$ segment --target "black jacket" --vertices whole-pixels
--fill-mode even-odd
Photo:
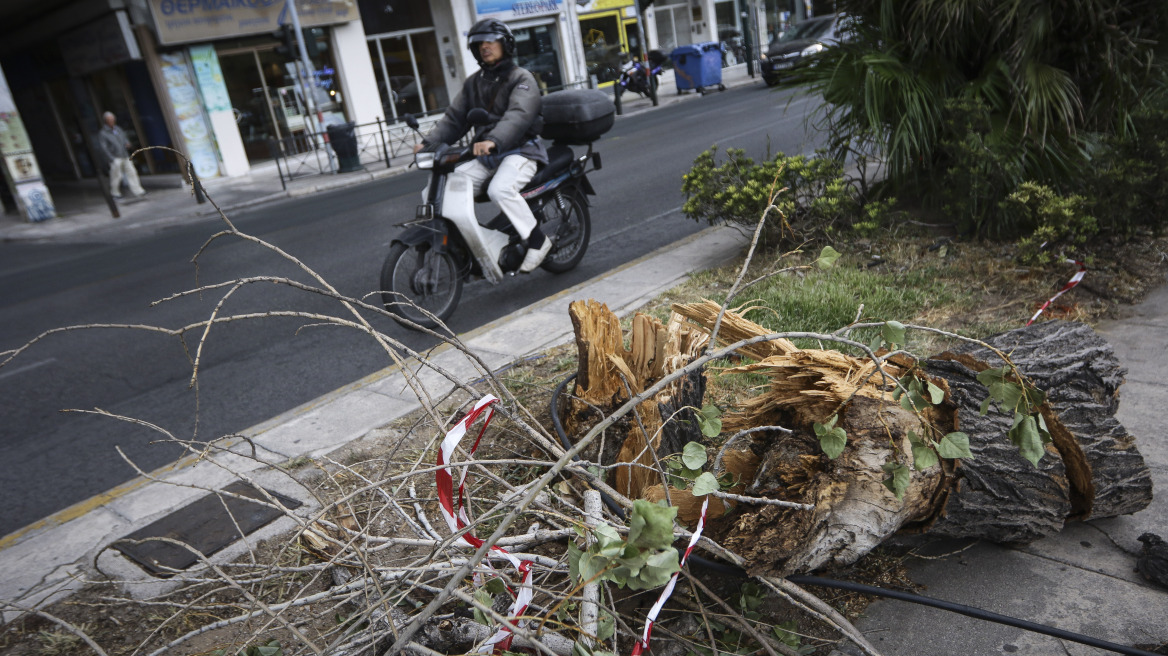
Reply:
[[[538,138],[542,125],[540,92],[534,77],[530,72],[514,64],[513,59],[505,58],[494,66],[482,68],[466,79],[462,89],[447,109],[443,117],[424,140],[428,144],[440,143],[451,144],[461,138],[472,127],[466,120],[467,113],[477,106],[500,118],[494,124],[476,127],[473,142],[489,140],[495,143],[499,154],[517,150],[521,155],[541,163],[547,163],[546,151]]]

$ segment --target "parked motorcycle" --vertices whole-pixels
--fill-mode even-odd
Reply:
[[[667,59],[665,55],[657,50],[651,50],[648,54],[648,64],[637,59],[627,60],[627,54],[622,53],[623,64],[620,76],[616,82],[615,93],[618,99],[627,90],[651,99],[654,106],[658,104],[657,94],[658,82],[657,78],[662,72],[664,63]]]
[[[458,165],[473,158],[471,146],[439,145],[416,153],[415,165],[431,172],[424,203],[417,207],[415,218],[400,225],[408,228],[393,240],[380,277],[383,304],[403,326],[432,328],[448,319],[456,310],[464,284],[479,276],[496,285],[521,267],[527,248],[502,211],[484,225],[472,213],[465,217],[467,187],[447,185],[448,176]],[[593,90],[567,90],[545,96],[543,137],[554,141],[547,150],[549,161],[520,192],[531,208],[541,230],[554,244],[540,267],[554,274],[576,268],[587,250],[591,231],[588,196],[596,194],[586,174],[601,167],[601,158],[591,144],[613,125],[614,106],[606,94]],[[469,111],[466,122],[476,126],[489,124],[494,118],[481,108]],[[570,145],[587,145],[587,152],[577,155]],[[417,131],[417,120],[407,115],[406,120]],[[485,193],[473,200],[488,203]]]

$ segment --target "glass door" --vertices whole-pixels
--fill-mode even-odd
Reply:
[[[444,110],[449,103],[436,37],[433,29],[369,38],[370,56],[378,75],[378,87],[386,120],[394,120],[405,114],[422,114]]]
[[[516,41],[516,63],[533,74],[543,94],[563,88],[564,82],[560,61],[560,55],[557,47],[558,41],[554,25],[547,24],[513,30]]]
[[[622,62],[620,56],[621,52],[625,50],[624,31],[621,24],[621,12],[616,11],[582,17],[579,21],[588,75],[595,78],[600,86],[611,85],[620,75]]]
[[[234,54],[219,53],[219,60],[235,120],[240,133],[249,162],[271,159],[272,155],[268,140],[279,139],[283,136],[274,112],[270,94],[261,71],[256,51],[250,51]]]

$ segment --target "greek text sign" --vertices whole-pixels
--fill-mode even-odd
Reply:
[[[285,0],[149,0],[160,42],[165,45],[213,40],[226,37],[275,32],[284,24],[290,22]],[[295,0],[301,27],[314,27],[351,21],[358,17],[356,0]]]
[[[503,20],[512,20],[558,13],[563,7],[563,0],[475,0],[476,13],[480,16],[493,16]]]

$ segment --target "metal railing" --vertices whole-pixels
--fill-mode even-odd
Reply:
[[[282,187],[286,191],[288,182],[302,177],[336,172],[335,161],[325,149],[330,147],[328,133],[307,129],[292,136],[268,140],[271,156],[275,160]],[[394,159],[412,155],[414,146],[421,141],[421,137],[401,120],[392,121],[384,120],[379,117],[376,121],[353,126],[357,145],[358,159],[363,167],[384,162],[386,168],[390,168]],[[425,115],[416,115],[422,133],[426,134],[441,117],[444,110],[436,110]],[[580,80],[547,89],[547,93],[563,89],[589,87],[589,80]]]
[[[268,143],[271,154],[276,163],[282,187],[286,191],[288,182],[302,177],[336,172],[332,167],[328,153],[324,149],[329,147],[328,133],[306,130],[295,135],[278,139],[270,139]],[[357,149],[358,160],[362,166],[374,165],[384,162],[386,168],[390,168],[393,159],[413,154],[413,146],[421,141],[421,137],[403,122],[388,122],[378,118],[375,122],[353,125]],[[426,134],[442,114],[437,113],[419,117],[422,132]]]

